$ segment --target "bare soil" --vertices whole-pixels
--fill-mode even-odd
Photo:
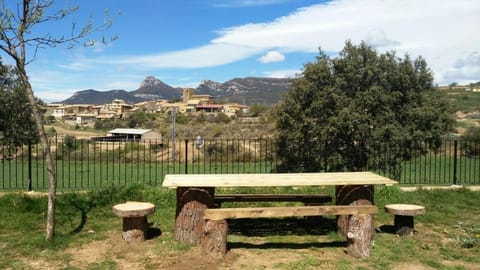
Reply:
[[[162,235],[142,242],[134,242],[128,243],[121,238],[121,231],[111,231],[108,238],[98,241],[92,241],[77,247],[72,247],[62,251],[62,255],[56,255],[57,258],[68,258],[63,261],[55,260],[45,260],[40,257],[27,259],[30,269],[59,269],[67,267],[75,269],[138,269],[212,270],[219,269],[239,270],[262,269],[338,269],[338,262],[349,256],[329,240],[325,243],[323,238],[319,236],[319,242],[305,244],[297,242],[284,244],[269,244],[263,237],[248,237],[248,242],[234,243],[223,260],[218,260],[207,257],[199,247],[187,247],[183,250],[175,250],[170,247],[171,243],[165,240],[167,236]],[[393,266],[393,270],[428,270],[435,269],[416,262],[404,262]],[[455,261],[455,262],[441,261],[445,265],[450,265],[455,268],[461,265],[462,269],[473,270],[480,269],[478,265]],[[348,265],[349,269],[374,269],[363,261],[354,259]],[[309,265],[308,258],[312,259],[317,263]]]

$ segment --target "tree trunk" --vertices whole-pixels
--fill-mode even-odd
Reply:
[[[194,244],[199,244],[203,236],[203,231],[205,222],[204,218],[204,209],[213,207],[214,188],[203,188],[193,187],[189,188],[181,187],[177,187],[177,202],[175,226],[174,230],[175,240],[182,242]]]
[[[374,199],[374,188],[370,185],[366,186],[360,185],[347,185],[343,186],[336,186],[336,205],[373,205]],[[337,226],[339,235],[343,236],[343,237],[347,236],[348,229],[350,216],[337,216]]]
[[[202,250],[209,256],[214,258],[219,259],[223,258],[226,253],[227,249],[228,224],[226,220],[207,220],[204,229],[204,234],[201,240]]]
[[[370,256],[371,252],[371,242],[373,237],[374,231],[374,220],[373,215],[365,214],[361,214],[357,215],[352,215],[349,221],[347,236],[347,253],[355,257],[360,258],[365,258]]]
[[[49,180],[48,197],[47,221],[46,228],[46,240],[52,240],[54,236],[55,230],[55,215],[56,193],[56,182],[55,171],[52,157],[50,149],[50,144],[43,125],[43,119],[38,108],[31,85],[29,82],[26,72],[25,67],[17,63],[17,68],[19,71],[19,75],[23,84],[25,88],[26,95],[32,108],[33,115],[36,126],[39,136],[41,144],[43,148],[43,153],[45,157],[47,165],[47,175]]]

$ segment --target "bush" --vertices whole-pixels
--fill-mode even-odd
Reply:
[[[466,131],[464,135],[461,137],[462,141],[461,146],[463,154],[468,157],[480,157],[480,126],[470,126]]]

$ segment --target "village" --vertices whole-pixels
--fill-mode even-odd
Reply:
[[[170,113],[173,111],[180,113],[195,114],[217,114],[222,113],[229,117],[232,117],[241,113],[247,113],[249,109],[248,106],[236,103],[224,103],[216,102],[211,95],[205,95],[195,94],[195,89],[191,88],[183,88],[183,98],[178,101],[173,101],[162,99],[158,100],[146,101],[133,104],[128,103],[121,99],[115,99],[110,103],[101,105],[87,104],[73,104],[51,103],[45,105],[45,117],[52,117],[67,124],[83,126],[92,126],[95,121],[99,120],[124,119],[135,112],[154,113]]]

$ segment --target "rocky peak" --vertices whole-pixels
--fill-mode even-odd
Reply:
[[[140,86],[140,88],[149,87],[155,87],[162,86],[164,83],[158,79],[153,76],[147,76],[142,82]]]
[[[217,82],[210,80],[205,80],[197,87],[200,88],[207,88],[213,91],[219,91],[221,89],[222,85],[222,83]]]

